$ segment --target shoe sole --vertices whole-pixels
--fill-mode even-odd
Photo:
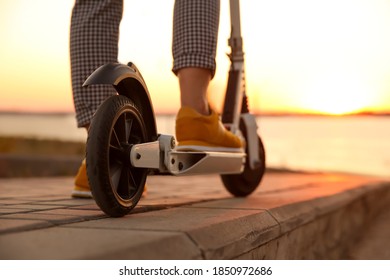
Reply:
[[[93,198],[92,193],[89,191],[77,191],[73,190],[71,196],[74,198]]]

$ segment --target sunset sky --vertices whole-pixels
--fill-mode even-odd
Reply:
[[[310,112],[340,114],[364,110],[390,111],[390,0],[241,0],[242,23],[247,77],[247,90],[250,100],[250,107],[257,112]],[[70,82],[69,48],[69,29],[71,12],[74,1],[64,0],[0,0],[0,110],[35,111],[73,111]],[[156,112],[176,112],[179,106],[179,94],[177,80],[171,71],[172,62],[171,47],[173,0],[127,0],[122,21],[119,60],[124,63],[132,60],[141,71],[147,83]],[[211,85],[210,95],[215,107],[221,107],[229,63],[226,54],[229,50],[227,45],[230,29],[228,0],[221,0],[221,14],[216,76]]]

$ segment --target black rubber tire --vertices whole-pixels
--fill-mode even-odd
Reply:
[[[237,197],[244,197],[249,195],[256,190],[260,183],[262,179],[265,172],[266,167],[265,162],[265,152],[264,147],[262,141],[260,137],[258,137],[259,147],[259,155],[260,163],[255,169],[251,169],[247,160],[245,164],[244,171],[240,174],[233,174],[221,175],[222,182],[227,190],[233,195]]]
[[[119,95],[115,95],[107,99],[99,108],[95,114],[90,126],[86,152],[87,172],[93,196],[97,204],[103,212],[112,217],[120,217],[126,215],[136,206],[142,195],[148,172],[148,169],[135,168],[130,165],[130,150],[132,145],[146,142],[147,136],[144,120],[139,111],[132,101],[127,97]]]

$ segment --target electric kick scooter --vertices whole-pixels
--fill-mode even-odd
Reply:
[[[175,137],[170,135],[161,135],[157,133],[155,117],[148,90],[140,72],[132,62],[126,65],[115,63],[110,63],[100,67],[85,81],[84,86],[95,84],[112,84],[118,94],[109,98],[98,108],[91,123],[87,143],[86,154],[87,172],[93,196],[98,206],[108,215],[114,217],[120,217],[126,215],[136,206],[142,195],[146,181],[147,175],[189,175],[214,173],[219,174],[226,189],[234,196],[243,197],[252,193],[259,185],[265,171],[265,151],[261,140],[257,133],[257,125],[254,116],[249,113],[247,97],[245,91],[244,57],[242,43],[240,20],[239,0],[230,0],[231,36],[228,42],[231,49],[229,56],[231,62],[222,116],[222,123],[232,132],[246,139],[245,152],[239,153],[196,151],[180,151],[175,148]]]

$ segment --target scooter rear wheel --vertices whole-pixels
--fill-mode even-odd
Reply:
[[[237,197],[244,197],[250,195],[259,185],[262,179],[265,172],[265,152],[263,144],[260,137],[258,137],[258,141],[259,145],[258,149],[259,151],[259,157],[260,161],[258,166],[254,169],[250,169],[248,159],[245,164],[244,171],[240,174],[235,174],[221,175],[222,182],[227,190],[233,195]]]
[[[144,120],[139,111],[132,101],[126,96],[116,95],[109,98],[100,106],[95,115],[90,127],[87,143],[86,155],[87,163],[87,172],[93,196],[99,207],[108,215],[114,217],[120,217],[125,215],[133,209],[141,198],[148,173],[148,169],[135,168],[131,166],[130,157],[130,153],[132,145],[146,142],[147,138],[147,132],[145,127]]]

